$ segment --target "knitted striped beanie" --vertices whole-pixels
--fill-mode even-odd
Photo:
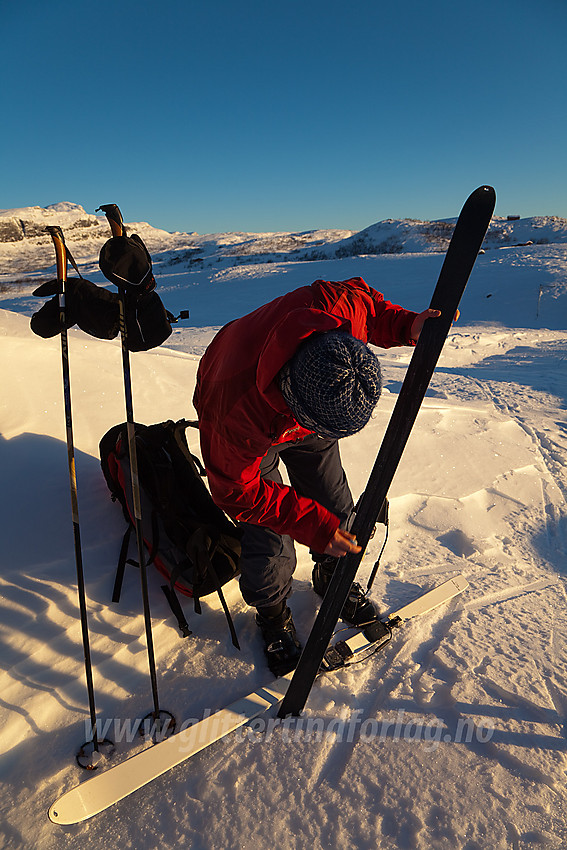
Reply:
[[[354,434],[366,425],[380,396],[382,383],[379,361],[366,344],[344,331],[330,331],[311,335],[301,346],[280,372],[280,387],[285,400],[299,424],[324,437],[339,438]]]

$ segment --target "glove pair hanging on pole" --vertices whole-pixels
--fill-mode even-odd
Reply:
[[[172,331],[171,324],[177,320],[166,310],[160,298],[154,291],[156,283],[153,275],[151,258],[142,240],[136,233],[130,236],[114,236],[106,242],[100,253],[99,265],[106,278],[124,293],[128,347],[130,351],[144,351],[158,346],[170,336]],[[113,339],[119,334],[120,316],[120,296],[82,277],[68,249],[67,254],[79,277],[68,279],[66,293],[65,328],[69,328],[76,324],[81,330],[99,339]],[[61,313],[59,309],[60,280],[55,279],[43,284],[32,293],[38,297],[52,297],[31,318],[31,329],[42,338],[50,338],[61,332]]]

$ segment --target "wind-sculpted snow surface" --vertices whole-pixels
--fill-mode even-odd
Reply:
[[[47,807],[81,777],[73,755],[86,736],[87,707],[77,609],[62,400],[59,339],[40,340],[28,330],[34,298],[12,292],[0,311],[2,518],[0,649],[0,814],[6,848],[194,848],[391,847],[406,850],[500,850],[566,846],[567,695],[566,600],[567,396],[566,247],[551,244],[487,250],[473,271],[459,321],[450,335],[391,490],[391,532],[372,594],[386,613],[454,574],[464,573],[471,587],[451,603],[408,624],[383,651],[363,664],[317,680],[302,717],[281,723],[268,714],[125,799],[102,816],[70,829],[48,822]],[[114,569],[123,529],[120,509],[110,501],[98,464],[98,439],[124,416],[119,342],[97,341],[74,329],[69,334],[80,509],[97,700],[101,725],[117,742],[116,762],[147,746],[135,735],[136,721],[151,708],[138,577],[133,567],[127,574],[121,605],[110,605]],[[189,303],[193,326],[175,332],[168,347],[132,356],[135,417],[145,423],[194,415],[190,402],[199,356],[219,324],[284,291],[319,278],[340,279],[357,273],[396,302],[422,310],[443,258],[437,254],[403,255],[201,269],[155,270],[165,302]],[[159,575],[151,573],[150,587],[161,701],[181,722],[202,718],[269,681],[257,630],[235,584],[226,591],[243,651],[232,648],[223,614],[213,597],[205,599],[200,619],[186,606],[193,636],[182,641],[162,597]],[[362,432],[342,442],[344,460],[355,496],[363,489],[411,354],[407,349],[379,351],[386,387],[373,419]],[[302,640],[306,638],[316,611],[308,551],[298,546],[299,562],[291,604]],[[384,527],[379,526],[360,571],[363,583],[381,547]]]

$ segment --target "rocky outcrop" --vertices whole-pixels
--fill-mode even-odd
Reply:
[[[24,229],[21,220],[14,218],[0,218],[0,242],[11,242],[22,241],[24,238]]]

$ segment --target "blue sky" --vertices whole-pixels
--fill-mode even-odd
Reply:
[[[0,208],[75,201],[91,212],[102,203],[118,202],[126,220],[145,220],[164,229],[202,232],[296,230],[330,227],[356,230],[386,218],[442,218],[456,215],[469,192],[484,182],[495,186],[498,196],[497,215],[567,215],[567,2],[563,0],[407,0],[397,3],[374,0],[288,0],[282,4],[263,0],[160,0],[98,0],[22,0],[2,5],[2,108]]]

